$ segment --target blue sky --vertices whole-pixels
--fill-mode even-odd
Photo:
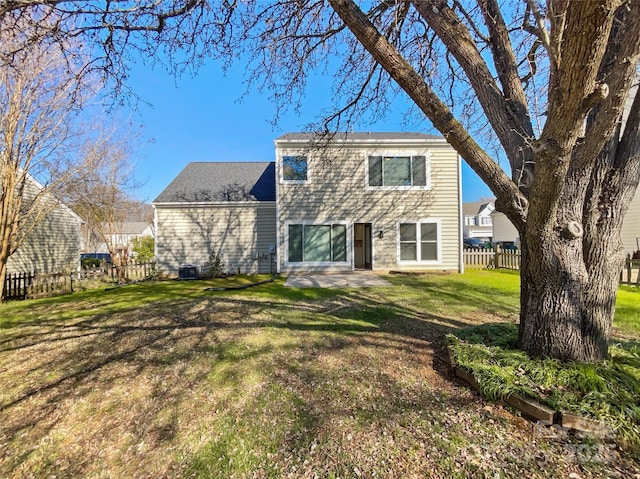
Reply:
[[[145,183],[136,193],[141,200],[152,202],[189,161],[274,161],[274,139],[287,132],[300,131],[308,124],[316,120],[322,109],[329,107],[331,78],[314,78],[306,92],[301,115],[289,110],[281,115],[275,128],[271,123],[275,115],[275,105],[269,100],[269,92],[252,91],[243,97],[246,90],[242,66],[234,67],[225,75],[219,65],[212,63],[200,69],[196,78],[188,75],[176,79],[160,69],[139,65],[133,67],[128,83],[147,104],[141,103],[129,115],[131,121],[142,126],[142,136],[135,150],[136,176]],[[492,196],[490,191],[465,163],[463,169],[463,201],[468,202]],[[406,131],[407,127],[402,121],[406,106],[401,99],[388,117],[374,124],[360,126],[360,131]],[[438,133],[426,122],[414,130],[428,133]]]

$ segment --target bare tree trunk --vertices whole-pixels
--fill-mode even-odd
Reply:
[[[623,221],[637,186],[637,172],[621,183],[621,166],[615,162],[615,149],[605,149],[591,168],[570,167],[554,210],[546,215],[536,214],[529,216],[524,238],[521,277],[521,310],[519,339],[521,348],[533,357],[551,357],[562,360],[595,361],[606,358],[608,354],[608,341],[615,311],[615,304],[620,275],[625,257],[620,235]],[[640,158],[630,158],[625,165],[633,171],[638,172]],[[535,221],[539,218],[546,218],[543,222]]]
[[[6,226],[5,210],[6,212],[7,205],[2,205],[3,209],[2,213],[2,227],[0,227],[0,232],[2,236],[0,239],[0,302],[2,302],[4,294],[5,281],[7,274],[7,264],[10,253],[10,240],[12,227]]]
[[[4,261],[0,260],[0,302],[2,302],[4,297],[5,287],[5,283],[7,275],[7,264],[6,260]]]
[[[473,36],[447,2],[425,0],[411,3],[462,68],[512,165],[512,179],[474,142],[448,108],[381,30],[377,28],[352,0],[329,0],[336,12],[360,42],[408,95],[497,196],[496,208],[506,214],[520,233],[523,246],[521,301],[520,347],[532,356],[571,360],[595,361],[606,357],[620,270],[624,261],[620,239],[621,224],[640,177],[638,150],[640,103],[636,94],[623,138],[618,130],[624,99],[637,73],[640,18],[628,3],[614,1],[588,2],[555,2],[550,8],[550,28],[532,27],[549,55],[547,118],[538,139],[533,134],[510,37],[496,1],[479,2],[490,34],[485,40],[491,47],[500,86],[494,80],[495,73],[488,68]]]

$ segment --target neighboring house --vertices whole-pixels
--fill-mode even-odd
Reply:
[[[624,219],[621,232],[621,237],[625,252],[627,254],[633,255],[636,251],[640,251],[640,224],[640,187],[636,192],[628,211]]]
[[[492,214],[495,210],[494,200],[489,201],[485,201],[466,203],[462,204],[463,212],[464,229],[463,232],[465,238],[477,238],[486,241],[497,241],[493,237],[493,219]]]
[[[212,250],[242,273],[276,271],[285,273],[314,271],[333,272],[361,269],[378,270],[462,270],[460,215],[460,163],[458,155],[442,137],[412,133],[353,133],[336,137],[330,142],[318,145],[310,134],[291,133],[275,139],[276,163],[190,163],[153,203],[156,210],[156,256],[160,270],[174,277],[182,264],[205,264]]]
[[[9,257],[7,264],[7,274],[25,272],[52,273],[77,270],[79,266],[81,239],[81,229],[82,219],[64,204],[58,202],[57,206],[53,207],[38,223],[29,233],[18,250]],[[38,189],[42,189],[41,185],[33,179],[29,186]]]
[[[518,231],[505,214],[501,212],[495,211],[491,214],[492,220],[492,226],[493,230],[492,234],[493,238],[492,242],[513,242],[518,245],[520,240]]]
[[[133,239],[147,236],[155,237],[153,225],[145,222],[124,222],[111,225],[102,225],[101,228],[105,235],[107,240],[112,246],[114,250],[119,251],[127,250],[130,255]],[[91,229],[85,224],[82,230],[82,235],[83,241],[82,252],[89,254],[96,253],[101,254],[105,254],[109,253],[109,249],[102,237],[98,232]]]
[[[107,240],[116,251],[127,251],[127,255],[132,255],[133,239],[144,237],[155,237],[153,226],[145,222],[124,222],[121,224],[116,224],[107,236]],[[106,227],[105,232],[110,231]]]
[[[113,232],[109,239],[112,243],[119,246],[130,245],[135,238],[148,237],[154,237],[153,226],[145,222],[124,222],[116,228],[118,230]]]
[[[621,237],[625,252],[631,255],[640,250],[640,218],[640,187],[636,192],[624,219],[621,231]],[[625,103],[625,107],[623,113],[623,125],[626,125],[626,120],[630,112],[640,81],[640,74],[636,79],[636,86],[630,91]]]
[[[640,189],[636,192],[622,225],[621,234],[621,238],[625,254],[633,255],[635,251],[640,250],[638,243],[640,242]],[[518,243],[519,239],[519,235],[516,229],[507,217],[503,213],[495,211],[492,215],[493,219],[493,242],[510,241]]]
[[[157,270],[169,276],[177,276],[180,266],[187,264],[201,266],[207,262],[212,252],[219,256],[231,270],[246,273],[268,273],[274,270],[276,235],[276,217],[275,164],[271,162],[194,162],[188,164],[154,201],[156,230],[155,254]]]

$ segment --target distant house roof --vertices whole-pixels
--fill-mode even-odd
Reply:
[[[275,201],[275,162],[190,162],[160,194],[152,203],[208,202],[267,201]]]
[[[467,203],[463,203],[462,208],[463,206],[463,212],[464,216],[477,216],[490,205],[492,206],[489,212],[490,214],[493,210],[493,200],[491,201],[471,202]]]
[[[152,226],[145,222],[123,222],[120,233],[125,234],[140,234],[144,233],[146,229]]]
[[[444,136],[413,132],[351,132],[347,133],[338,133],[332,137],[330,136],[326,138],[341,141],[357,141],[376,140],[380,141],[391,140],[419,140],[423,141],[428,140],[444,140]],[[314,133],[286,133],[275,140],[276,142],[285,141],[310,141],[317,140],[322,142],[323,138],[320,134]]]

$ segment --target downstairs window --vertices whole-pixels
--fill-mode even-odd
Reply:
[[[288,262],[293,263],[305,263],[312,262],[316,263],[337,262],[347,262],[346,231],[346,225],[342,224],[326,224],[318,225],[296,224],[290,224],[288,227]]]

